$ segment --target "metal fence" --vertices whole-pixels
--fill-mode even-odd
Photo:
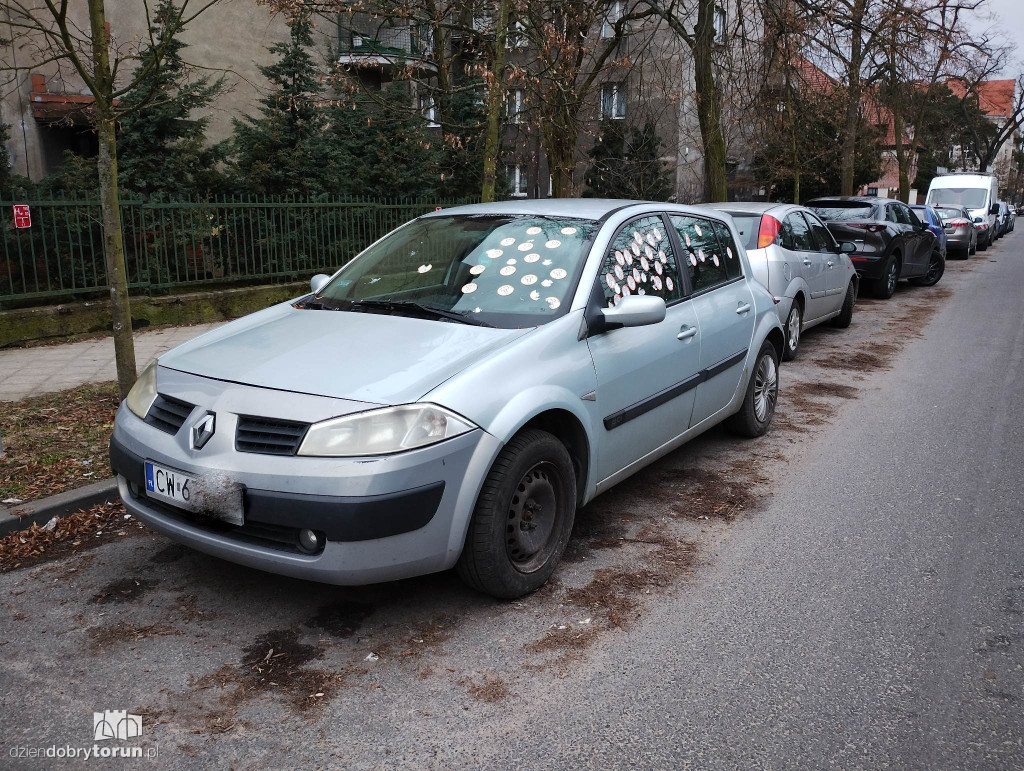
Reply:
[[[462,201],[357,199],[311,200],[253,196],[167,202],[121,201],[121,213],[129,288],[136,293],[161,293],[204,284],[305,279],[317,271],[332,272],[377,238],[414,217]],[[99,200],[57,197],[44,200],[0,200],[0,306],[86,297],[106,290],[107,284]],[[30,227],[16,227],[14,207],[27,203],[31,219]]]

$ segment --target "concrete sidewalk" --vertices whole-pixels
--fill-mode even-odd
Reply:
[[[0,350],[0,401],[15,401],[38,394],[69,389],[87,383],[116,380],[113,339],[109,337],[99,339],[45,346]],[[135,342],[137,365],[140,371],[162,353],[224,323],[217,322],[191,326],[173,327],[135,333]]]

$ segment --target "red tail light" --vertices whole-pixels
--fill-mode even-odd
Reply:
[[[759,231],[758,235],[757,248],[765,248],[775,243],[777,237],[781,229],[781,222],[771,215],[763,215],[760,221]]]
[[[880,232],[885,229],[885,225],[870,223],[844,223],[852,228],[866,230],[870,232]]]

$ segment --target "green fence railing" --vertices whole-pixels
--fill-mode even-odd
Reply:
[[[308,200],[253,196],[167,202],[121,201],[121,214],[129,287],[134,293],[166,292],[203,284],[306,279],[317,271],[332,272],[370,243],[401,224],[438,207],[457,205],[463,201],[362,199]],[[0,306],[72,299],[104,292],[107,286],[100,205],[97,200],[59,197],[42,200],[0,200]],[[31,227],[15,227],[13,204],[28,204]]]

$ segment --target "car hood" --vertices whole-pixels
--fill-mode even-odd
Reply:
[[[532,329],[496,329],[455,323],[370,313],[297,309],[287,302],[221,326],[160,356],[160,366],[206,377],[268,388],[382,404],[410,403],[467,367],[491,355],[515,339],[529,333]]]

